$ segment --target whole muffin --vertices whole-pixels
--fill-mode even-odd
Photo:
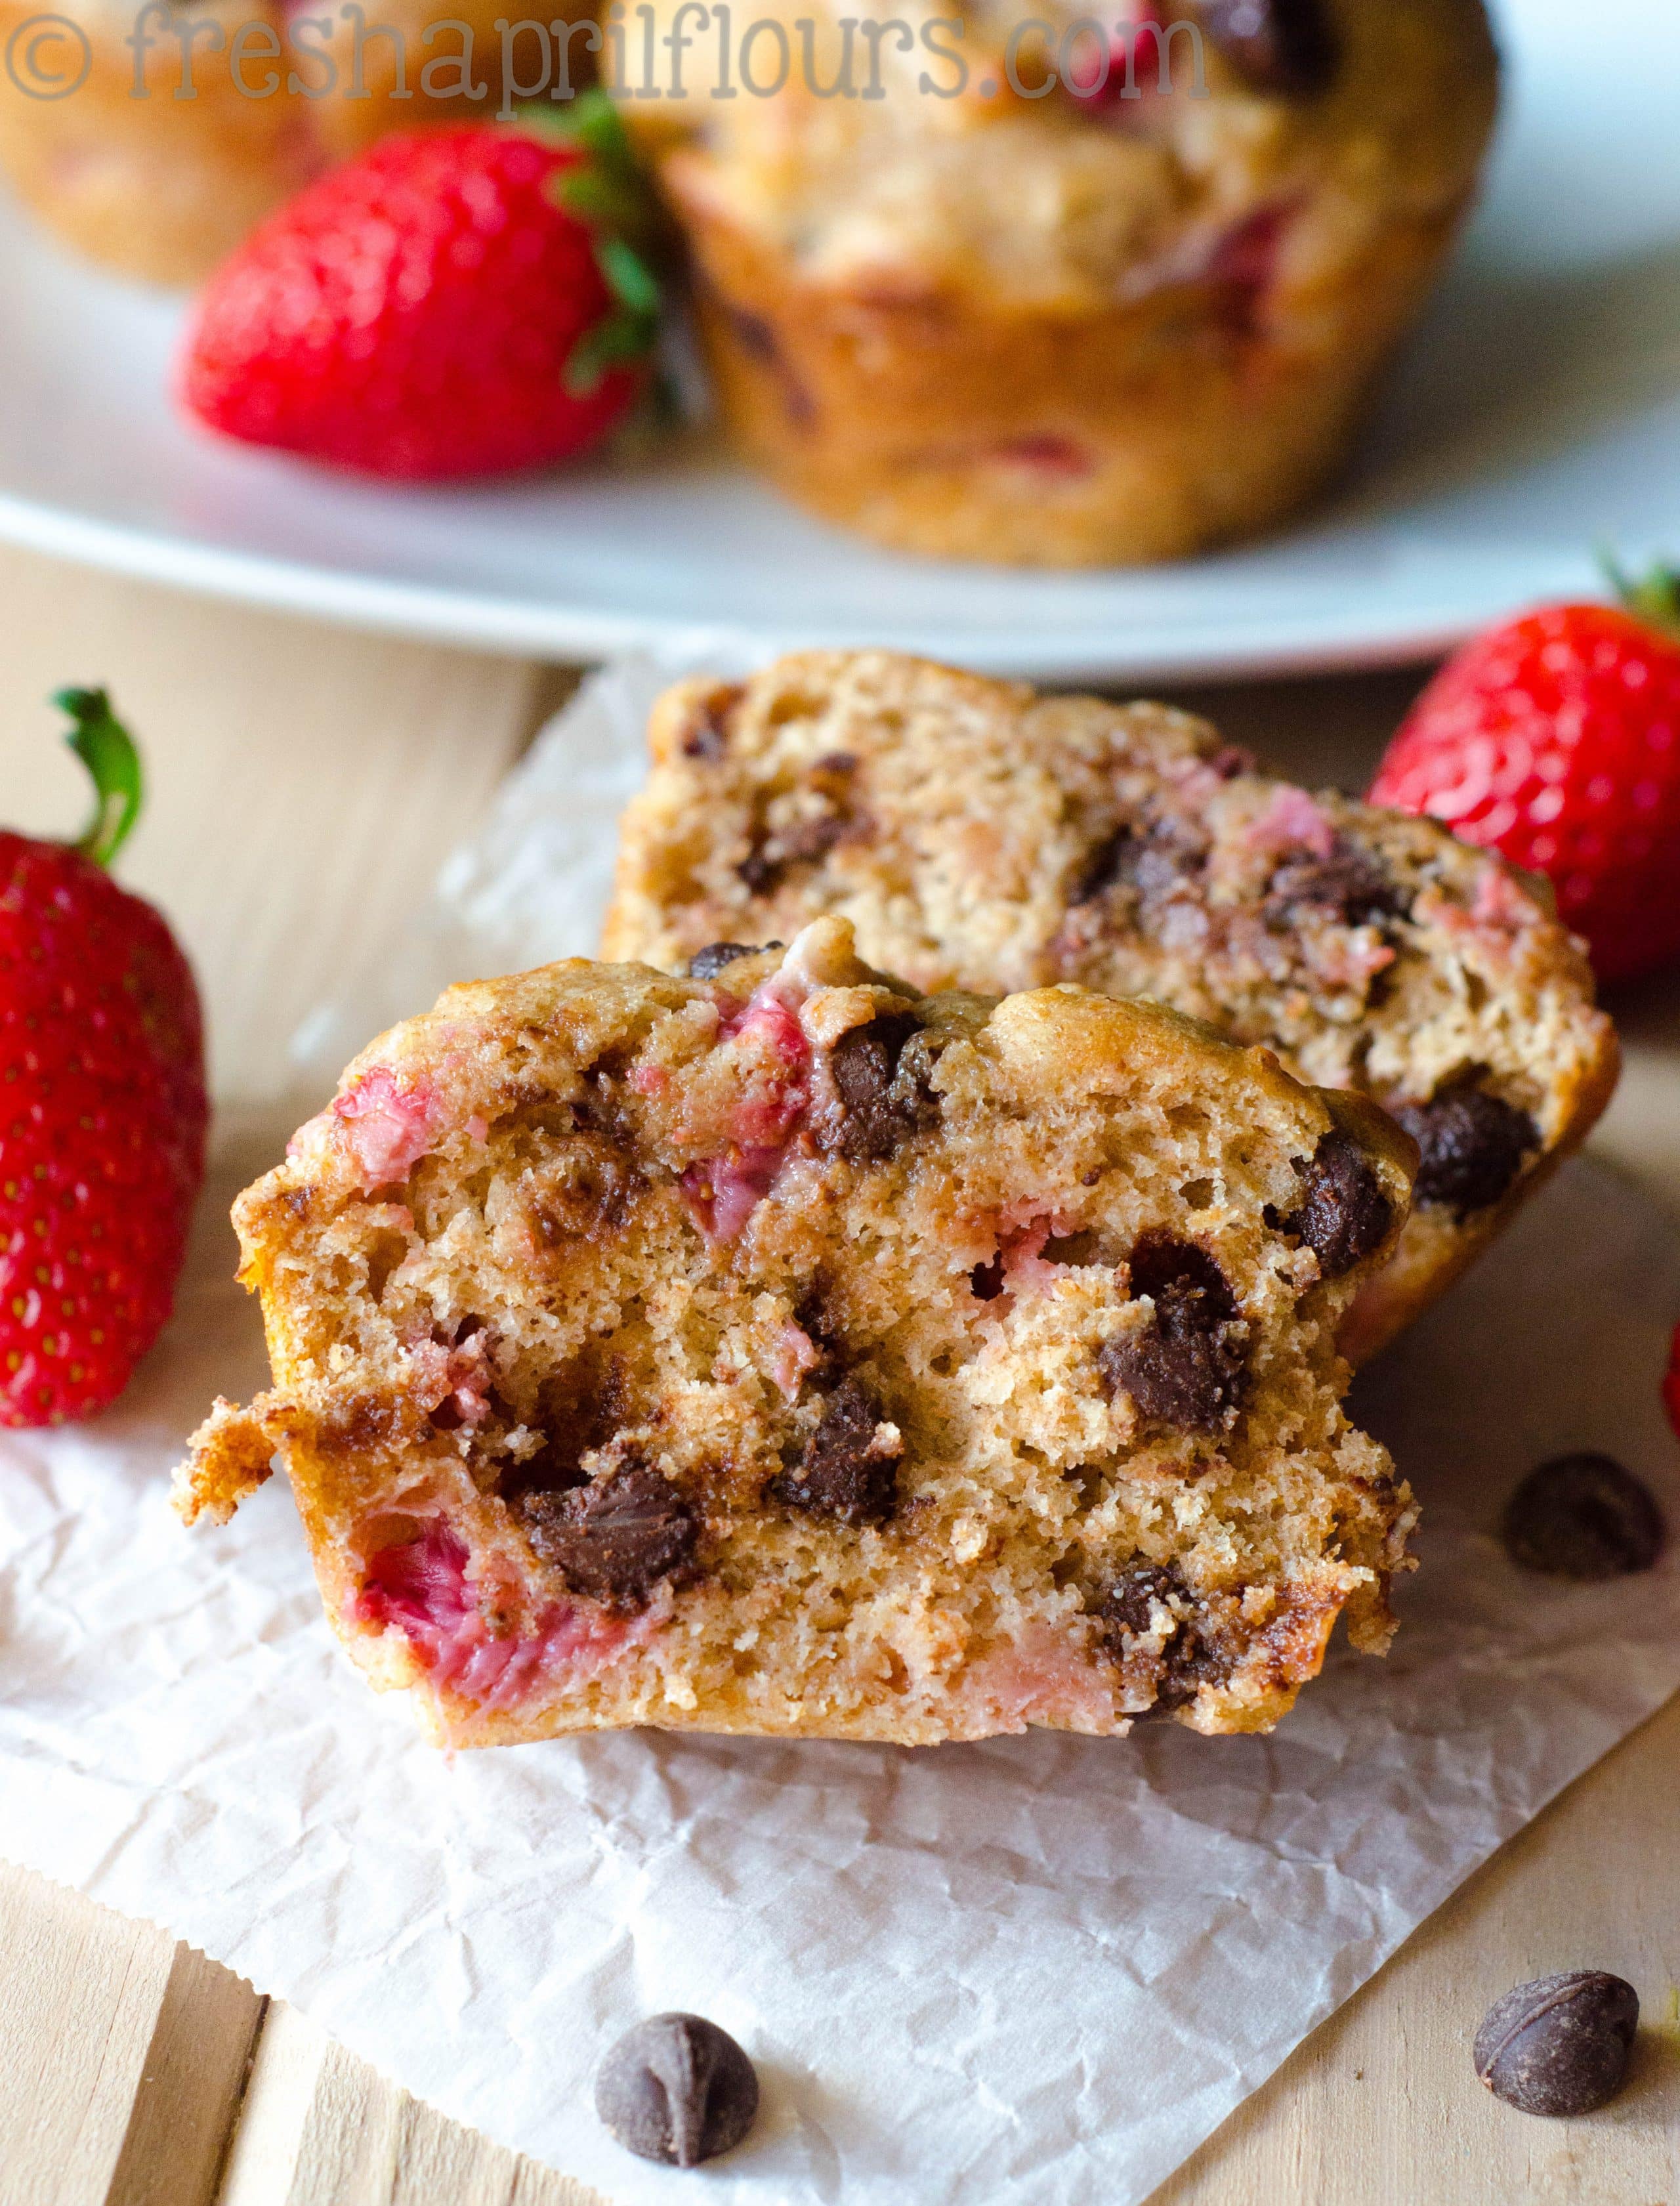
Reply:
[[[1159,23],[1119,24],[1106,57],[1072,6],[1047,5],[1037,24],[983,1],[940,16],[862,15],[847,98],[842,21],[816,7],[757,33],[746,74],[770,86],[786,51],[786,82],[769,98],[721,82],[715,39],[682,53],[683,98],[672,98],[667,34],[678,0],[659,0],[659,42],[631,41],[615,80],[694,251],[702,333],[732,434],[799,501],[891,546],[933,555],[1052,566],[1165,559],[1266,528],[1307,500],[1344,460],[1385,364],[1420,307],[1473,192],[1496,110],[1498,63],[1480,0],[1177,0],[1164,51]],[[657,101],[641,82],[647,53],[657,55]]]
[[[448,19],[473,31],[472,77],[484,97],[451,96],[465,43],[453,27],[426,44],[426,29],[445,20],[419,0],[367,0],[358,56],[356,25],[343,9],[325,11],[331,35],[312,32],[307,57],[297,44],[300,10],[278,0],[203,0],[190,9],[148,13],[144,53],[135,51],[140,0],[69,0],[62,13],[73,27],[38,43],[33,0],[0,1],[0,167],[26,204],[72,248],[122,273],[170,285],[192,283],[208,273],[261,218],[328,165],[395,129],[490,116],[502,98],[497,9],[474,0]],[[433,62],[435,97],[422,88],[422,72]],[[396,76],[397,36],[407,57],[404,79]]]

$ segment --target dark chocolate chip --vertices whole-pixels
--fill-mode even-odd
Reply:
[[[1621,2088],[1639,2021],[1638,1995],[1625,1980],[1602,1970],[1580,1970],[1543,1976],[1512,1989],[1490,2007],[1474,2038],[1473,2054],[1476,2074],[1497,2097],[1524,2113],[1556,2117],[1585,2114],[1607,2103]]]
[[[708,693],[693,706],[680,742],[684,756],[713,763],[726,756],[732,715],[745,692],[739,685],[722,685]]]
[[[1129,1570],[1115,1581],[1104,1599],[1099,1613],[1106,1631],[1133,1637],[1149,1631],[1153,1603],[1168,1601],[1172,1595],[1183,1590],[1177,1572],[1157,1565],[1141,1565]]]
[[[1165,1234],[1147,1235],[1133,1250],[1130,1266],[1132,1294],[1153,1300],[1155,1310],[1147,1325],[1113,1337],[1098,1352],[1098,1363],[1112,1392],[1128,1392],[1142,1418],[1183,1430],[1212,1432],[1232,1423],[1244,1390],[1247,1327],[1238,1319],[1236,1300],[1217,1261],[1203,1249]]]
[[[1318,1255],[1322,1278],[1331,1280],[1343,1276],[1381,1245],[1392,1220],[1392,1210],[1368,1156],[1349,1135],[1336,1130],[1322,1137],[1311,1160],[1295,1166],[1302,1188],[1300,1207],[1280,1220],[1282,1231],[1303,1238]]]
[[[885,1522],[897,1507],[897,1473],[902,1449],[898,1440],[878,1439],[879,1428],[887,1422],[878,1399],[862,1380],[849,1376],[831,1394],[820,1422],[806,1444],[797,1466],[788,1466],[771,1483],[772,1494],[785,1505],[855,1525]]]
[[[1646,1486],[1617,1461],[1602,1454],[1581,1452],[1543,1463],[1520,1483],[1507,1503],[1501,1531],[1508,1551],[1519,1565],[1552,1576],[1586,1582],[1604,1581],[1649,1569],[1664,1547],[1665,1529],[1658,1505]]]
[[[1249,85],[1255,89],[1289,97],[1309,97],[1326,91],[1335,80],[1340,60],[1339,45],[1324,0],[1194,0],[1194,9],[1207,33]]]
[[[774,942],[760,945],[748,945],[729,942],[718,942],[708,945],[698,951],[688,961],[688,977],[700,981],[711,980],[730,964],[740,959],[760,954],[760,950],[773,950],[785,947],[782,943]]]
[[[1069,903],[1076,907],[1093,901],[1124,879],[1129,858],[1136,846],[1130,829],[1123,826],[1099,844],[1085,862],[1069,896]]]
[[[1302,907],[1322,910],[1346,926],[1367,925],[1387,918],[1404,917],[1409,908],[1408,897],[1370,853],[1351,844],[1339,842],[1327,858],[1286,861],[1274,871],[1267,896],[1267,915],[1287,921]]]
[[[903,1064],[907,1044],[920,1029],[920,1021],[910,1012],[884,1012],[840,1036],[829,1052],[829,1065],[842,1109],[829,1144],[852,1162],[883,1162],[893,1155],[907,1137],[938,1122],[938,1100],[914,1067]]]
[[[1117,889],[1131,890],[1145,907],[1165,902],[1182,891],[1200,863],[1200,855],[1160,831],[1143,836],[1123,826],[1096,847],[1087,860],[1069,897],[1073,906],[1092,903]]]
[[[1176,1567],[1139,1565],[1114,1581],[1098,1611],[1102,1631],[1111,1653],[1118,1659],[1127,1652],[1126,1642],[1150,1631],[1153,1604],[1188,1597],[1188,1588]],[[1206,1643],[1194,1619],[1178,1619],[1165,1638],[1155,1701],[1151,1713],[1168,1714],[1193,1702],[1203,1683],[1221,1681],[1228,1667]]]
[[[644,1464],[631,1460],[586,1488],[561,1494],[535,1493],[518,1504],[533,1548],[541,1559],[557,1570],[572,1591],[622,1609],[643,1607],[658,1583],[686,1572],[693,1562],[700,1528],[694,1511],[670,1482]]]
[[[819,862],[848,831],[848,817],[837,810],[799,823],[787,829],[760,836],[736,868],[737,875],[754,895],[769,894],[779,886],[790,867]]]
[[[714,2024],[693,2014],[670,2012],[652,2017],[624,2035],[607,2054],[598,2072],[594,2093],[598,2116],[620,2144],[641,2157],[682,2167],[691,2167],[729,2152],[748,2135],[759,2112],[759,2083],[751,2060],[736,2041]]]
[[[1421,1160],[1413,1193],[1417,1202],[1453,1207],[1461,1218],[1498,1201],[1519,1175],[1525,1156],[1539,1144],[1539,1132],[1528,1113],[1478,1088],[1453,1088],[1424,1105],[1391,1104],[1391,1113],[1419,1146]]]

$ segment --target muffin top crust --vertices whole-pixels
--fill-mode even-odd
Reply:
[[[1105,16],[1106,55],[1087,15],[1059,0],[1034,12],[992,0],[954,9],[766,7],[742,15],[725,80],[716,37],[694,38],[677,57],[669,45],[680,0],[657,0],[652,39],[608,40],[603,66],[681,211],[746,230],[786,253],[811,282],[891,299],[956,293],[1069,312],[1135,301],[1200,281],[1299,292],[1354,270],[1393,222],[1449,222],[1471,189],[1495,109],[1497,62],[1480,0],[1184,0],[1162,40],[1148,0],[1127,0]]]

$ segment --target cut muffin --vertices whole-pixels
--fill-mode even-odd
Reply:
[[[1239,1043],[1267,1045],[1304,1081],[1370,1094],[1391,1111],[1421,1149],[1415,1209],[1391,1266],[1367,1286],[1349,1317],[1343,1347],[1356,1362],[1373,1353],[1450,1283],[1599,1117],[1616,1083],[1618,1050],[1581,946],[1554,918],[1547,888],[1436,825],[1265,777],[1206,724],[1160,707],[1047,695],[886,653],[792,655],[740,686],[689,682],[667,694],[652,717],[650,782],[629,808],[603,951],[674,969],[710,942],[786,939],[819,912],[850,920],[863,954],[923,987],[1007,993],[1069,980],[1113,995],[1150,996],[1213,1023]]]
[[[859,963],[844,921],[820,920],[783,953],[702,959],[694,979],[576,961],[453,991],[365,1052],[282,1165],[238,1201],[244,1280],[261,1294],[276,1385],[247,1410],[219,1402],[181,1477],[183,1513],[226,1517],[279,1455],[289,1474],[333,1625],[377,1684],[410,1687],[441,1739],[483,1744],[625,1724],[927,1743],[1048,1726],[1107,1734],[1159,1712],[1212,1733],[1269,1727],[1317,1669],[1339,1613],[1357,1646],[1379,1652],[1414,1508],[1382,1448],[1345,1422],[1335,1326],[1360,1279],[1391,1246],[1408,1202],[1408,1145],[1369,1105],[1317,1092],[1172,1012],[1058,988],[993,1000],[917,995]]]
[[[1473,191],[1495,115],[1498,63],[1480,0],[1133,0],[1096,19],[1074,5],[1029,9],[974,0],[933,19],[873,9],[761,10],[725,83],[712,40],[683,38],[682,0],[658,0],[617,69],[627,122],[643,141],[694,253],[701,329],[728,426],[744,450],[802,504],[895,547],[944,557],[1063,566],[1170,558],[1273,524],[1313,494],[1343,462],[1383,369],[1427,293]],[[647,97],[643,72],[659,52],[658,98]]]

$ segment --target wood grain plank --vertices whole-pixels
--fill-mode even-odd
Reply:
[[[243,1980],[184,1943],[177,1945],[104,2206],[212,2206],[267,2003]]]
[[[391,2084],[289,2007],[274,2004],[253,2066],[245,2108],[230,2155],[218,2206],[608,2206],[599,2194],[491,2143]]]
[[[8,1866],[0,1866],[0,2191],[6,2206],[102,2206],[118,2161],[172,1967],[175,1942],[154,1926],[125,1922],[80,1897]]]

